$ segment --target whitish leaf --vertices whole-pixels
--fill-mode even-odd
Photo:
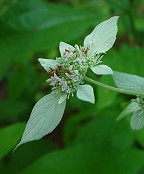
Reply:
[[[67,93],[63,93],[61,97],[58,102],[58,104],[59,104],[63,103],[66,99],[67,97]]]
[[[57,64],[56,60],[51,59],[47,59],[39,58],[38,60],[45,70],[48,71],[50,67],[51,68],[55,68]]]
[[[131,128],[134,130],[139,130],[143,128],[144,126],[144,109],[140,109],[136,111],[135,111],[131,119]]]
[[[119,88],[131,91],[132,92],[139,92],[139,95],[144,94],[144,78],[143,78],[139,76],[129,74],[117,72],[114,71],[114,74],[112,76],[116,85]]]
[[[60,99],[62,94],[60,92],[58,93],[52,93],[48,95],[47,95],[38,101],[34,107],[31,114],[27,124],[21,140],[19,144],[18,144],[16,148],[22,144],[28,142],[35,140],[38,140],[47,134],[53,131],[55,128],[59,123],[63,115],[65,107],[66,101],[60,104],[58,104],[59,99]]]
[[[100,75],[109,75],[113,74],[113,72],[111,68],[106,65],[96,65],[98,66],[91,67],[91,69],[95,74]]]
[[[77,92],[77,96],[80,100],[87,101],[91,103],[95,103],[95,100],[93,88],[89,85],[80,85]]]
[[[104,53],[110,49],[113,45],[116,39],[116,35],[118,30],[117,26],[117,22],[119,17],[117,16],[115,16],[101,23],[95,27],[95,28],[90,35],[87,36],[84,41],[84,46],[89,47],[90,47],[90,52]]]
[[[118,121],[119,120],[132,113],[137,110],[139,109],[137,108],[139,108],[137,103],[133,102],[131,102],[119,115],[116,120]]]
[[[64,54],[65,50],[74,51],[75,48],[72,46],[66,43],[62,42],[60,42],[59,47],[59,49],[62,57]]]

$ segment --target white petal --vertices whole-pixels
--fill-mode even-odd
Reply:
[[[98,66],[91,67],[91,69],[95,74],[100,75],[109,75],[113,74],[113,72],[111,68],[106,65],[96,65]]]
[[[62,57],[64,54],[65,50],[74,51],[76,49],[74,47],[66,43],[62,42],[60,42],[59,47],[59,49]]]
[[[119,17],[117,16],[115,16],[101,23],[95,27],[95,28],[90,35],[87,36],[84,41],[84,46],[86,47],[90,47],[90,52],[104,53],[110,49],[113,45],[115,41],[118,28],[117,27],[117,22]]]
[[[51,59],[47,59],[39,58],[38,60],[45,70],[48,71],[50,67],[51,68],[56,68],[57,63],[56,60]]]
[[[67,93],[64,93],[59,100],[58,103],[59,104],[63,103],[66,99],[67,97]]]
[[[80,100],[87,101],[94,104],[95,102],[95,100],[93,88],[89,85],[80,85],[77,92],[77,96]]]

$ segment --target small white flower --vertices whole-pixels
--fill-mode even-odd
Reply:
[[[61,80],[60,85],[62,85],[61,89],[62,87],[62,91],[69,91],[69,89],[66,81],[62,81]]]
[[[65,73],[67,77],[75,82],[79,80],[78,79],[77,75],[71,75],[67,73]]]
[[[56,84],[57,83],[61,81],[61,80],[54,72],[54,76],[53,76],[49,79],[46,81],[49,82],[51,86],[55,86]]]

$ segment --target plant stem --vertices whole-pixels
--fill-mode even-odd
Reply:
[[[113,91],[125,94],[129,95],[144,96],[144,94],[138,93],[140,92],[133,91],[122,89],[115,87],[110,86],[102,83],[94,80],[90,78],[86,77],[84,79],[89,82],[94,84],[105,88]]]

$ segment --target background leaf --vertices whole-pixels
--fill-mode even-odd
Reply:
[[[63,5],[58,5],[47,3],[41,0],[23,0],[18,3],[14,5],[6,12],[0,17],[1,26],[0,31],[0,42],[1,46],[0,51],[1,55],[0,76],[1,80],[8,68],[16,58],[17,59],[21,58],[21,55],[29,52],[46,50],[57,46],[60,41],[64,41],[68,42],[69,40],[73,40],[82,35],[89,26],[89,25],[95,21],[99,17],[95,13],[95,11],[88,11],[80,10],[73,9]],[[7,53],[7,48],[9,50]],[[57,37],[53,36],[57,35]]]
[[[0,129],[0,141],[1,139],[0,144],[0,158],[4,157],[4,156],[12,150],[13,150],[14,146],[16,146],[16,145],[18,142],[24,129],[25,124],[23,123],[17,123],[12,125],[11,125],[4,128]]]

